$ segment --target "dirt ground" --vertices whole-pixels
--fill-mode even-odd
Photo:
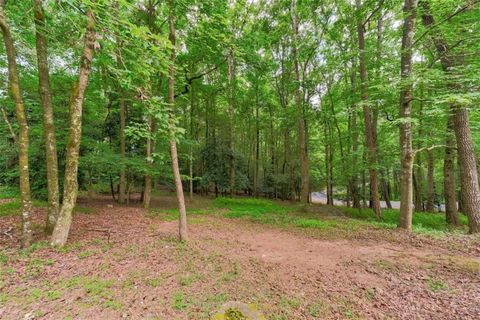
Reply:
[[[51,249],[46,241],[41,241],[28,250],[18,251],[17,234],[0,236],[0,319],[209,319],[226,301],[239,301],[254,304],[270,319],[480,319],[480,242],[467,240],[459,245],[450,245],[454,238],[440,240],[410,235],[394,230],[367,230],[345,237],[332,232],[327,234],[256,224],[239,219],[226,219],[216,215],[196,215],[189,218],[189,244],[177,243],[177,222],[149,216],[139,207],[120,207],[107,198],[99,198],[92,202],[81,202],[75,215],[68,245],[62,249]],[[19,224],[18,217],[2,217],[0,221],[0,231]],[[155,202],[169,208],[174,205],[172,198],[166,197]],[[40,209],[34,214],[39,226],[46,214]]]

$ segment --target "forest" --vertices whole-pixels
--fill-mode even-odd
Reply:
[[[0,0],[0,293],[0,319],[275,319],[480,319],[480,0]]]

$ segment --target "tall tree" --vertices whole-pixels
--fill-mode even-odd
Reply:
[[[377,216],[381,216],[381,210],[379,194],[377,164],[377,145],[375,137],[375,131],[372,111],[369,102],[368,91],[366,58],[365,37],[365,22],[362,14],[363,8],[361,0],[356,0],[357,16],[357,32],[358,38],[359,58],[360,80],[361,83],[360,88],[364,120],[366,143],[368,150],[369,171],[370,181],[370,196],[372,203],[372,208]]]
[[[176,115],[174,88],[175,64],[176,54],[175,47],[176,43],[175,28],[174,0],[169,0],[169,39],[172,45],[171,49],[170,62],[168,69],[168,102],[171,108],[170,115],[171,119],[170,128],[170,144],[172,165],[172,169],[175,183],[179,212],[179,236],[181,241],[188,241],[187,226],[187,221],[185,203],[182,183],[180,174],[177,151],[175,130],[175,119]]]
[[[19,160],[20,186],[21,205],[22,227],[22,246],[27,248],[30,244],[32,239],[31,220],[32,206],[30,190],[29,169],[29,158],[28,151],[29,147],[28,124],[20,84],[18,69],[17,70],[16,55],[13,39],[5,14],[5,0],[0,0],[0,27],[3,35],[8,64],[8,80],[10,91],[15,103],[15,107],[16,115],[19,126],[18,142]]]
[[[50,234],[52,232],[58,218],[59,208],[59,192],[58,169],[57,150],[56,143],[54,117],[52,102],[48,61],[47,40],[45,35],[46,31],[46,27],[45,18],[42,0],[33,0],[35,24],[36,28],[36,46],[39,81],[39,91],[43,114],[43,121],[46,156],[47,177],[48,203],[46,227],[46,232]]]
[[[413,204],[413,182],[412,184],[414,153],[412,143],[412,125],[411,121],[413,98],[412,69],[412,56],[417,7],[418,0],[405,0],[403,9],[404,17],[401,53],[401,72],[402,88],[400,94],[400,115],[401,119],[400,126],[400,151],[401,157],[400,196],[400,209],[398,227],[411,230],[412,226]]]
[[[306,121],[305,117],[301,90],[300,75],[297,44],[298,46],[298,18],[297,14],[296,1],[292,0],[291,3],[292,37],[292,55],[295,86],[295,102],[297,110],[298,132],[298,143],[301,177],[300,201],[305,206],[309,201],[309,165],[307,149]]]
[[[455,168],[455,139],[453,135],[453,116],[449,115],[447,122],[446,142],[443,171],[444,177],[444,187],[445,209],[446,219],[447,223],[454,226],[459,225],[458,207],[457,206],[456,195]]]
[[[227,96],[228,107],[229,123],[229,145],[231,154],[229,175],[230,193],[232,196],[235,191],[235,162],[234,155],[235,151],[234,112],[234,99],[233,95],[234,79],[234,56],[233,49],[229,47],[227,54],[227,66],[228,72],[227,77],[228,81]]]
[[[458,158],[460,170],[461,193],[462,208],[468,217],[469,225],[469,230],[472,234],[480,232],[480,190],[475,151],[470,127],[468,109],[460,103],[454,103],[449,104],[453,114],[453,128],[455,133],[458,152]],[[461,58],[454,55],[447,41],[440,32],[436,29],[435,34],[431,35],[433,41],[439,57],[444,72],[451,77],[454,75],[454,69],[462,64]],[[431,12],[430,5],[428,0],[421,0],[422,14],[422,21],[424,26],[428,28],[435,28],[435,20]],[[456,83],[454,79],[450,79],[449,87],[455,92],[461,91],[461,85]]]
[[[63,200],[62,205],[57,222],[53,231],[51,242],[54,245],[63,246],[66,244],[72,220],[72,214],[76,203],[78,192],[78,180],[77,182],[79,154],[82,128],[82,115],[84,96],[88,83],[94,53],[96,38],[94,9],[89,8],[86,14],[87,22],[83,50],[80,60],[80,66],[78,79],[73,85],[69,106],[70,118],[69,136],[66,151],[66,159]]]

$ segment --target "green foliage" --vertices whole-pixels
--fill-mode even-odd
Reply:
[[[240,153],[232,151],[227,147],[223,145],[209,144],[200,152],[201,159],[206,165],[205,171],[200,182],[201,185],[208,188],[212,186],[218,189],[219,192],[224,193],[230,189],[230,170],[232,162],[235,167],[235,189],[245,189],[249,187],[249,182],[246,173],[246,169],[244,157]]]
[[[448,231],[449,227],[445,220],[444,214],[438,213],[414,212],[413,217],[413,231],[423,232]],[[383,210],[381,219],[377,219],[375,215],[371,209],[363,209],[347,208],[345,207],[341,209],[350,217],[375,223],[380,222],[392,227],[397,226],[399,211],[394,209],[387,210]],[[462,225],[467,225],[467,218],[461,213],[460,218]]]
[[[0,199],[5,199],[18,198],[19,196],[19,189],[11,186],[4,186],[0,185]]]
[[[288,212],[288,208],[277,203],[273,201],[264,199],[243,198],[225,198],[221,197],[215,199],[213,203],[214,207],[225,209],[229,209],[229,212],[224,215],[227,217],[232,218],[236,218],[246,216],[250,217],[254,219],[261,219],[263,215],[272,214],[284,215]]]

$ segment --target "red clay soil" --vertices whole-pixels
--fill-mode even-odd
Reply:
[[[303,234],[297,230],[282,230],[269,226],[215,216],[195,216],[190,218],[189,231],[191,240],[187,245],[176,242],[177,223],[147,216],[143,209],[119,207],[105,199],[89,205],[85,212],[75,214],[68,246],[61,250],[42,245],[27,251],[17,251],[17,238],[1,237],[0,319],[209,319],[227,300],[254,303],[270,319],[480,319],[480,261],[477,248],[461,250],[436,247],[433,241],[420,242],[385,240],[379,236],[360,239],[326,239]],[[19,223],[16,217],[0,217],[0,231]],[[389,231],[389,238],[406,239],[406,235],[396,231]],[[36,212],[35,219],[40,224],[44,218],[44,212]]]

